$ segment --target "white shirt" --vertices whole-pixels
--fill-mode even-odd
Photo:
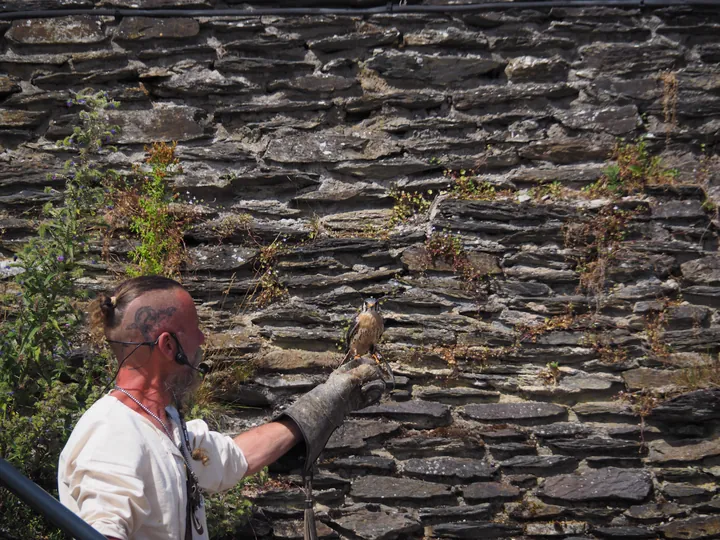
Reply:
[[[126,540],[181,540],[185,538],[186,518],[186,467],[178,446],[183,439],[176,410],[170,407],[166,410],[171,419],[175,444],[157,427],[144,416],[134,411],[108,394],[99,400],[88,409],[77,424],[60,456],[58,473],[59,497],[61,502],[104,535]],[[200,487],[209,492],[223,491],[231,488],[244,477],[248,466],[243,453],[230,437],[211,431],[202,419],[186,422],[191,451],[200,448],[207,459],[205,465],[199,460],[189,459],[190,465],[198,479]],[[193,531],[193,540],[204,540],[208,538],[204,502],[196,513],[204,532]]]

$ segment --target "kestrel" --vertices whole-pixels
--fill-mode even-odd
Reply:
[[[384,322],[380,310],[379,302],[374,298],[368,298],[364,303],[361,311],[356,317],[346,335],[347,352],[341,364],[352,358],[357,358],[369,353],[378,364],[384,364],[385,371],[387,371],[394,387],[394,377],[391,369],[377,349],[377,344],[383,334],[384,328]]]

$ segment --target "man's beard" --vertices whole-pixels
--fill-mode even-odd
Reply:
[[[200,386],[202,382],[202,379],[197,371],[185,365],[184,368],[168,379],[165,384],[167,389],[173,397],[175,402],[175,406],[179,409],[186,405]],[[203,352],[199,347],[191,361],[191,365],[197,367],[202,360]]]

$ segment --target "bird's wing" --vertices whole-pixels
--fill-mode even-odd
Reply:
[[[350,350],[351,342],[353,338],[356,334],[360,327],[359,321],[359,317],[355,317],[354,323],[349,328],[346,334],[346,352]]]

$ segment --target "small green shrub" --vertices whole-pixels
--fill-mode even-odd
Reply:
[[[418,192],[407,192],[399,190],[392,190],[390,194],[395,201],[393,208],[393,214],[390,221],[390,226],[392,226],[409,221],[413,216],[427,212],[431,205],[431,201],[426,196],[433,196],[433,190],[428,190],[426,194]]]
[[[604,170],[601,178],[583,190],[589,197],[618,197],[641,191],[648,185],[671,185],[677,182],[678,170],[665,167],[660,156],[651,156],[647,148],[647,142],[643,140],[627,143],[621,142],[617,143],[610,158],[617,162],[607,166]]]
[[[128,275],[132,277],[152,274],[178,278],[180,269],[186,258],[183,239],[183,231],[187,221],[171,212],[169,205],[178,198],[169,185],[168,177],[180,171],[178,159],[173,155],[177,144],[153,143],[151,147],[146,148],[148,155],[146,162],[151,169],[145,174],[140,174],[140,179],[130,193],[137,193],[137,203],[130,218],[130,230],[138,236],[141,243],[130,252],[130,256],[136,266],[128,268]]]
[[[82,362],[72,356],[84,340],[83,325],[83,302],[88,295],[77,283],[83,272],[78,263],[89,250],[88,245],[98,237],[100,211],[106,200],[104,186],[113,175],[112,171],[103,170],[93,161],[94,155],[106,148],[117,128],[108,127],[106,110],[117,106],[105,93],[85,90],[68,101],[68,106],[81,106],[80,125],[60,145],[75,152],[75,156],[64,165],[65,189],[61,203],[46,205],[37,237],[30,240],[18,253],[15,265],[23,271],[14,278],[15,297],[3,296],[0,313],[0,455],[51,494],[57,495],[57,459],[73,426],[88,404],[93,402],[107,377],[107,356],[93,353]],[[14,538],[39,538],[58,539],[64,537],[27,506],[4,490],[0,490],[0,532]]]

